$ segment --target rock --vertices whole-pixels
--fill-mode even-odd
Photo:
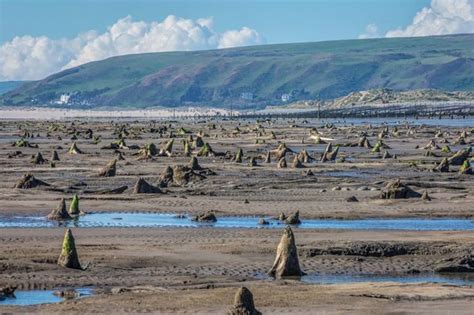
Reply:
[[[265,218],[260,218],[258,222],[258,225],[269,225],[269,222],[264,219]]]
[[[76,298],[80,296],[80,293],[73,289],[69,289],[67,290],[59,290],[54,292],[53,294],[59,297],[66,299],[72,299]]]
[[[300,270],[297,248],[295,242],[294,234],[288,225],[284,230],[283,235],[277,248],[276,258],[273,265],[269,271],[268,274],[273,277],[278,278],[295,276],[299,277],[305,274]]]
[[[255,309],[252,292],[245,287],[241,287],[237,292],[234,299],[234,304],[227,314],[231,315],[261,315],[262,313]]]
[[[351,196],[351,197],[346,198],[346,202],[359,202],[359,201],[355,196]]]
[[[0,300],[5,297],[15,297],[15,295],[14,293],[17,288],[17,286],[7,285],[8,286],[0,287]]]
[[[75,241],[71,230],[67,229],[64,239],[61,253],[58,259],[58,265],[67,268],[83,270],[79,262],[78,256],[75,245]]]

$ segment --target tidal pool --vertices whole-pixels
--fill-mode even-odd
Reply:
[[[301,277],[301,281],[310,283],[334,284],[368,282],[386,282],[409,283],[422,283],[426,282],[431,283],[437,283],[455,285],[474,285],[474,275],[460,273],[452,274],[419,273],[421,274],[386,275],[339,275],[317,274],[311,274]]]
[[[65,300],[66,299],[53,294],[59,290],[16,290],[15,293],[15,297],[8,297],[0,298],[0,305],[14,305],[23,306],[43,304],[57,303]],[[73,290],[77,291],[77,298],[79,298],[93,295],[93,289],[89,288],[77,288]]]
[[[225,228],[282,228],[285,224],[267,217],[268,225],[258,225],[259,217],[247,216],[226,216],[218,217],[216,222],[193,222],[189,216],[180,217],[175,214],[152,213],[146,212],[97,212],[84,215],[70,221],[51,221],[45,217],[23,216],[0,216],[0,228],[36,228],[59,227],[82,227],[86,228],[101,227],[133,228],[146,227],[172,227],[181,228],[185,227],[192,228],[206,227]],[[302,223],[294,226],[303,229],[332,229],[355,230],[395,230],[469,231],[474,230],[474,221],[469,219],[449,218],[424,219],[418,218],[380,219],[373,218],[352,220],[332,219],[307,219],[301,218]]]

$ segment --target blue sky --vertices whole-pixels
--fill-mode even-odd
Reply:
[[[430,0],[324,0],[304,1],[262,0],[258,1],[208,0],[193,0],[189,1],[179,0],[169,1],[131,0],[1,0],[1,42],[8,41],[18,35],[47,36],[51,38],[71,37],[80,32],[92,29],[99,31],[103,31],[120,18],[130,15],[136,20],[150,21],[163,20],[168,14],[191,19],[213,16],[216,31],[223,31],[247,26],[256,30],[263,35],[268,43],[282,43],[357,38],[368,24],[376,24],[382,32],[409,24],[416,13],[422,8],[429,5]]]
[[[217,49],[252,45],[350,39],[363,39],[385,37],[405,37],[439,35],[462,33],[474,33],[474,0],[260,0],[154,0],[0,0],[0,81],[41,79],[50,74],[89,62],[119,55],[151,52]]]

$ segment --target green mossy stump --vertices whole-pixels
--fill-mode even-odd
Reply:
[[[466,159],[461,166],[459,170],[459,173],[462,174],[467,174],[472,175],[473,173],[472,167],[469,161]]]
[[[86,214],[84,212],[80,211],[79,204],[79,198],[77,194],[75,194],[72,200],[68,211],[70,215],[75,216]]]
[[[76,142],[73,142],[73,143],[68,151],[69,154],[81,154],[84,152],[78,148]]]
[[[243,150],[240,148],[239,148],[234,159],[234,162],[238,163],[242,163],[243,154]]]
[[[202,148],[198,151],[197,156],[213,156],[214,154],[214,152],[210,145],[206,142]]]
[[[67,229],[63,241],[61,253],[58,259],[58,265],[66,268],[82,270],[76,249],[75,242],[71,229]]]
[[[450,165],[461,165],[463,164],[465,160],[469,159],[469,157],[472,151],[472,147],[470,146],[456,152],[455,154],[448,159]]]

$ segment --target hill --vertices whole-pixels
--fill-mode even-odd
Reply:
[[[176,107],[181,105],[226,107],[231,104],[238,108],[261,108],[270,103],[276,104],[288,102],[304,99],[334,99],[357,91],[384,88],[400,91],[420,89],[438,89],[448,91],[474,91],[474,34],[461,35],[409,38],[394,38],[334,41],[310,43],[267,45],[207,51],[155,53],[120,56],[86,64],[57,73],[39,81],[26,83],[3,95],[0,101],[7,105],[51,105],[84,108],[103,106],[138,108],[154,106]],[[69,94],[60,103],[59,99],[62,94]]]
[[[1,82],[0,83],[0,95],[1,95],[15,89],[16,88],[22,84],[26,82],[24,81],[3,81]]]

